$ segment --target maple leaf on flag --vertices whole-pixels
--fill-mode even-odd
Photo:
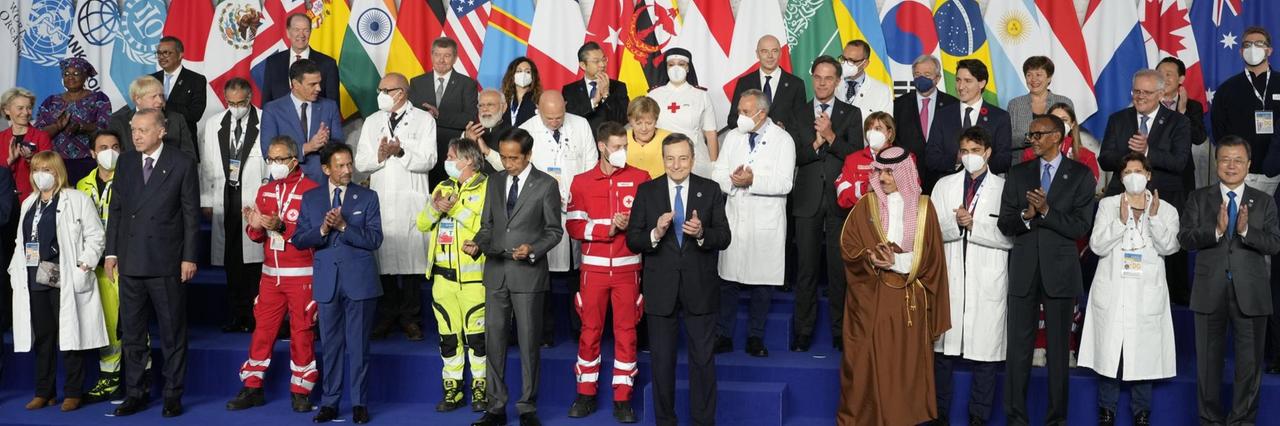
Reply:
[[[1183,42],[1184,37],[1176,33],[1180,29],[1190,26],[1188,15],[1189,11],[1185,8],[1180,8],[1178,2],[1173,2],[1171,6],[1162,11],[1164,4],[1164,0],[1145,0],[1145,17],[1141,23],[1142,27],[1152,36],[1159,50],[1176,56],[1180,52],[1186,48]]]

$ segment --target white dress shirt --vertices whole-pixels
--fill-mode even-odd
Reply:
[[[1224,206],[1229,206],[1229,201],[1228,192],[1235,192],[1235,201],[1237,205],[1237,214],[1248,202],[1244,199],[1245,191],[1245,185],[1242,181],[1237,187],[1231,188],[1220,182],[1219,186],[1222,202]],[[1221,239],[1225,235],[1216,231],[1216,214],[1215,217],[1215,235],[1217,239]],[[1241,238],[1246,237],[1248,229],[1246,223],[1246,231],[1239,234]]]
[[[523,195],[528,179],[531,173],[532,164],[527,165],[523,171],[518,174],[518,179],[519,177],[517,199]],[[510,175],[506,174],[505,185],[506,193],[509,194],[513,182]]]
[[[782,71],[781,67],[776,67],[772,73],[765,73],[762,67],[759,71],[760,75],[760,90],[764,91],[766,81],[770,85],[771,95],[776,94],[779,82],[782,75]],[[773,77],[771,78],[765,78],[767,77]]]
[[[960,107],[961,118],[960,123],[963,125],[967,109],[972,108],[968,113],[971,126],[976,126],[979,124],[978,119],[980,115],[980,112],[983,107],[983,99],[979,97],[971,104],[967,104],[962,101]]]
[[[183,68],[180,64],[172,73],[164,72],[164,79],[169,81],[162,81],[162,86],[165,91],[164,96],[167,100],[175,84],[176,85],[179,76],[183,69]]]
[[[157,166],[159,162],[160,156],[164,148],[165,144],[161,141],[154,152],[150,155],[143,153],[142,156],[142,163],[145,168],[146,160],[147,158],[151,158],[153,168]]]
[[[311,51],[310,47],[306,47],[302,52],[296,52],[291,49],[289,51],[289,66],[291,67],[297,60],[302,59],[309,59]]]
[[[684,181],[678,183],[669,178],[666,179],[668,186],[668,193],[670,205],[673,210],[675,209],[677,196],[676,193],[676,187],[681,185],[681,189],[679,197],[681,201],[681,205],[688,211],[688,196],[690,181],[687,177]],[[651,243],[653,247],[657,247],[663,235],[658,233],[656,228],[651,231]],[[704,240],[702,239],[697,239],[697,243],[700,247]],[[683,232],[683,229],[674,229],[675,232]],[[673,221],[670,226],[674,228],[674,213],[673,216]],[[692,238],[692,236],[685,236],[688,238]],[[690,218],[686,217],[686,221]]]

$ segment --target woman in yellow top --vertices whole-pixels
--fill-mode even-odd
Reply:
[[[656,123],[660,110],[655,100],[645,96],[641,96],[631,101],[627,110],[629,125],[627,151],[627,164],[649,172],[650,178],[657,178],[665,173],[664,161],[662,157],[662,142],[671,132],[656,127]]]

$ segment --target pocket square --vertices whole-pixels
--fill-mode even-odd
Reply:
[[[364,213],[361,211],[355,211],[351,214],[354,215],[361,215]]]

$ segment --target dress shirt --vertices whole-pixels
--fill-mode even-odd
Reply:
[[[852,79],[841,79],[841,85],[836,90],[835,95],[843,100],[843,101],[852,105],[854,100],[863,88],[867,77],[866,73],[862,73],[858,78]],[[848,88],[851,84],[855,86],[855,96],[849,97],[844,96],[848,93]]]
[[[153,162],[152,166],[154,167],[158,166],[161,153],[162,153],[165,143],[161,142],[153,153],[148,155],[144,153],[142,155],[142,163],[145,168],[146,160],[147,158],[151,158]]]
[[[339,186],[334,184],[332,181],[328,181],[326,187],[328,191],[326,197],[331,201],[334,195],[334,189],[340,189],[341,191],[340,195],[344,201],[347,197],[348,191],[347,193],[348,187],[345,185]],[[321,236],[327,236],[328,233],[323,231],[323,226],[321,229]],[[344,224],[344,228],[337,231],[341,232],[345,232],[345,226]]]
[[[971,104],[965,103],[961,100],[960,111],[961,115],[960,122],[963,125],[967,107],[972,109],[969,113],[969,119],[972,126],[978,126],[979,122],[980,112],[983,107],[983,99],[979,97]]]
[[[759,89],[763,91],[767,80],[773,95],[776,95],[777,90],[782,74],[782,70],[779,65],[772,73],[765,73],[762,67],[759,71],[760,75],[760,85]],[[770,79],[765,77],[773,77]]]
[[[447,90],[448,84],[454,71],[451,70],[443,75],[437,73],[433,70],[431,83],[433,90],[438,85]],[[444,93],[438,93],[437,96],[443,98]],[[442,83],[440,80],[442,77],[444,80]]]
[[[1045,164],[1051,165],[1050,172],[1050,182],[1053,182],[1056,177],[1056,175],[1059,171],[1064,155],[1060,153],[1052,160],[1047,162],[1040,157],[1036,174],[1038,180],[1042,176]],[[1023,220],[1025,226],[1030,230],[1030,220]],[[1046,215],[1041,214],[1041,218]],[[1046,199],[1048,195],[1046,192]],[[1047,204],[1047,198],[1046,200],[1046,206]]]
[[[669,178],[666,179],[668,186],[668,193],[670,205],[674,210],[676,203],[676,185],[682,186],[681,191],[681,203],[688,211],[688,195],[690,188],[690,181],[687,177],[683,182],[676,182]],[[657,233],[655,228],[651,233],[651,243],[653,247],[657,247],[663,235]],[[698,245],[702,246],[704,239],[700,238],[696,240]],[[674,232],[683,232],[683,229],[673,229]],[[675,228],[674,217],[670,227]],[[686,222],[692,218],[686,216]]]
[[[296,52],[289,48],[289,54],[288,58],[290,68],[295,63],[298,58],[303,59],[309,59],[311,51],[310,47],[306,47],[302,52]]]
[[[1233,189],[1220,182],[1219,186],[1222,202],[1225,207],[1229,203],[1228,192],[1235,192],[1236,196],[1237,210],[1237,214],[1244,207],[1247,201],[1244,199],[1245,185],[1243,182]],[[1216,232],[1216,214],[1215,216],[1215,235],[1217,239],[1221,239],[1224,234]],[[1247,223],[1245,232],[1238,234],[1243,239],[1247,234]]]
[[[523,171],[518,174],[519,179],[517,201],[519,198],[524,196],[524,191],[527,185],[528,178],[531,174],[532,164],[528,164]],[[512,181],[509,174],[506,174],[505,183],[505,193],[509,194],[511,189]]]
[[[928,96],[929,112],[929,117],[920,117],[921,122],[926,122],[930,124],[929,128],[932,129],[931,121],[934,116],[936,116],[937,110],[937,97],[940,95],[936,87],[933,92]],[[925,103],[926,96],[923,96],[919,90],[915,91],[917,100],[917,106],[916,108],[917,112],[921,110]],[[927,140],[928,135],[924,135]]]
[[[174,86],[177,82],[179,76],[183,69],[183,68],[180,64],[172,73],[168,72],[164,72],[164,78],[169,80],[167,85],[163,80],[162,85],[165,89],[164,98],[167,100]]]
[[[290,97],[295,107],[295,117],[301,119],[301,114],[302,110],[301,105],[305,103],[312,104],[308,108],[307,112],[309,122],[314,117],[314,101],[307,101],[300,99],[290,92]],[[304,134],[308,134],[308,136],[314,136],[309,134],[309,123],[305,123]],[[301,141],[304,143],[308,141]]]

